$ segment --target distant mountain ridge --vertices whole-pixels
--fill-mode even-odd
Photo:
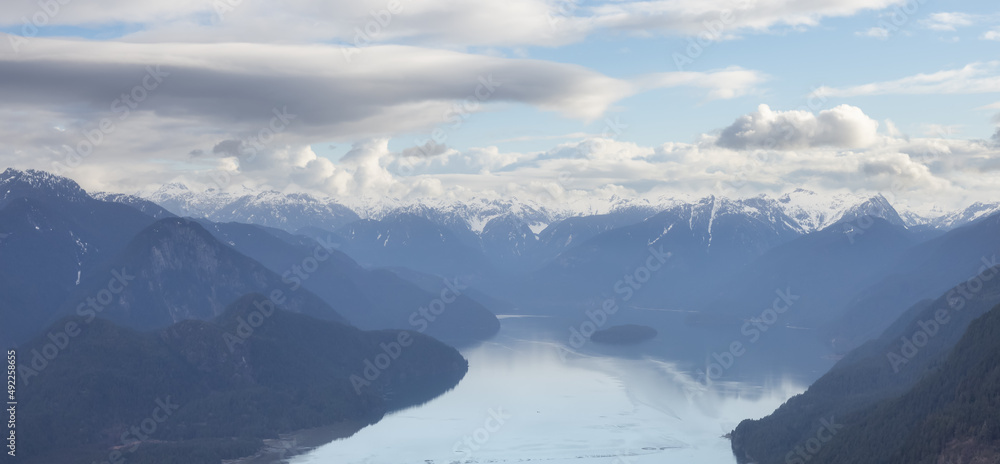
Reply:
[[[294,236],[277,228],[233,223],[202,223],[178,217],[153,202],[135,196],[101,193],[90,195],[74,181],[42,172],[7,169],[0,176],[0,298],[0,343],[13,346],[24,341],[63,314],[107,318],[120,325],[139,330],[157,329],[187,319],[208,320],[218,315],[232,301],[245,293],[282,291],[285,307],[292,311],[312,310],[313,317],[358,325],[368,329],[413,329],[433,320],[426,328],[429,334],[459,345],[492,337],[500,326],[495,316],[472,299],[460,294],[449,296],[446,315],[423,317],[418,311],[434,301],[441,288],[429,293],[387,271],[368,271],[337,250],[316,251],[320,245],[304,236]],[[219,234],[218,226],[230,229],[232,235]],[[327,232],[323,237],[325,243],[336,235]],[[318,218],[326,213],[313,211]]]
[[[715,210],[700,215],[710,219],[700,226],[710,237],[711,215],[747,215],[747,220],[771,222],[772,227],[791,230],[796,236],[811,233],[840,222],[871,216],[905,227],[911,226],[882,195],[869,196],[845,194],[828,197],[800,189],[776,198],[764,195],[739,199],[710,196],[702,198],[630,198],[618,196],[585,204],[545,204],[527,199],[473,197],[463,200],[449,199],[333,198],[294,193],[258,192],[248,189],[233,194],[216,190],[196,192],[176,182],[137,196],[156,204],[177,215],[208,219],[214,222],[239,222],[278,228],[315,237],[332,231],[343,238],[339,248],[364,265],[374,267],[412,267],[419,271],[445,275],[470,275],[472,268],[483,269],[483,263],[500,272],[523,272],[539,269],[562,253],[602,233],[641,222],[665,211],[701,210],[705,204],[714,204]],[[420,267],[429,254],[447,257],[448,266]],[[136,204],[135,196],[108,196],[107,200]],[[405,250],[391,249],[391,240],[406,246]]]
[[[273,191],[255,191],[247,190],[238,194],[212,190],[196,193],[183,184],[172,183],[164,185],[155,191],[133,195],[155,203],[177,215],[198,218],[204,218],[217,222],[241,222],[279,228],[293,232],[304,227],[335,228],[359,219],[358,215],[345,206],[328,199],[322,199],[306,194],[284,194]]]
[[[484,234],[489,223],[496,220],[509,221],[512,217],[538,235],[546,228],[569,218],[626,213],[646,217],[682,204],[697,204],[705,198],[630,198],[618,196],[586,203],[548,205],[528,199],[471,197],[467,199],[390,199],[351,198],[337,199],[307,194],[246,189],[236,193],[211,189],[199,193],[180,183],[168,183],[155,190],[130,194],[101,192],[93,194],[96,199],[134,204],[140,199],[150,201],[178,216],[202,217],[217,222],[241,222],[281,228],[293,232],[304,227],[318,227],[331,230],[360,219],[381,220],[400,214],[411,214],[424,217],[441,226],[466,229],[477,235]],[[909,227],[924,226],[947,230],[979,220],[1000,211],[1000,202],[977,202],[964,209],[929,217],[895,209],[883,195],[840,194],[827,197],[802,188],[774,197],[764,195],[748,198],[733,198],[729,200],[773,202],[796,222],[794,227],[805,233],[821,230],[846,218],[870,215]],[[86,194],[74,181],[42,171],[8,169],[0,175],[0,203],[5,196],[19,196],[3,190],[15,184],[25,187],[62,184],[68,197]]]

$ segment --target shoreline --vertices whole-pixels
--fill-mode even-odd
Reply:
[[[263,440],[265,447],[253,455],[231,460],[223,460],[221,464],[286,464],[290,459],[307,453],[319,447],[338,440],[348,438],[369,425],[354,421],[346,421],[340,423],[282,434],[277,438]]]

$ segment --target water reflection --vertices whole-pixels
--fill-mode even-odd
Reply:
[[[744,418],[765,416],[791,396],[805,389],[785,381],[773,387],[749,387],[738,384],[716,385],[706,388],[668,362],[652,359],[625,359],[565,352],[558,343],[508,335],[462,352],[471,361],[468,375],[454,390],[422,406],[395,413],[349,438],[333,442],[292,460],[296,464],[336,463],[395,464],[506,463],[529,461],[584,464],[599,463],[734,463],[727,439],[721,437]]]

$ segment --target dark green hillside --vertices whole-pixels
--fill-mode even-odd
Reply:
[[[214,321],[185,321],[158,332],[140,333],[98,318],[89,323],[82,317],[66,318],[48,330],[53,334],[64,331],[67,323],[76,324],[80,334],[69,337],[64,349],[35,374],[24,369],[32,368],[33,350],[43,351],[50,338],[40,337],[19,348],[19,452],[28,462],[47,463],[104,462],[113,451],[123,452],[127,462],[217,463],[222,459],[252,454],[264,444],[261,440],[300,429],[339,424],[354,430],[377,421],[388,411],[427,401],[455,386],[467,370],[467,363],[457,351],[433,339],[413,332],[391,331],[362,332],[356,328],[278,309],[271,313],[268,299],[260,295],[248,295],[238,300]],[[355,386],[365,375],[366,359],[373,362],[392,360],[370,377],[370,385]],[[154,425],[148,419],[155,416],[165,420],[155,423],[155,431],[139,438],[130,428]],[[164,405],[176,405],[168,416],[154,410]]]
[[[905,313],[877,339],[868,342],[851,352],[805,392],[792,398],[770,415],[759,420],[745,420],[732,432],[733,450],[739,462],[784,463],[788,452],[815,437],[822,421],[833,417],[840,425],[851,426],[858,418],[857,413],[881,401],[898,397],[909,390],[942,363],[973,320],[987,312],[1000,301],[1000,278],[979,279],[983,286],[976,292],[970,292],[964,283],[935,300],[920,302]],[[904,347],[903,337],[911,338],[940,311],[944,311],[949,318],[928,341],[903,363],[897,361],[895,367],[889,354],[900,355]],[[996,275],[997,267],[986,271],[985,275]]]
[[[136,235],[123,250],[101,270],[84,275],[82,282],[63,305],[62,313],[82,315],[89,319],[98,316],[137,330],[152,330],[165,328],[176,322],[190,319],[210,320],[221,314],[231,302],[248,293],[261,293],[269,296],[276,291],[282,292],[283,306],[291,311],[307,314],[320,319],[346,323],[344,317],[307,289],[294,289],[277,274],[258,262],[238,252],[218,241],[197,222],[176,218],[160,219]],[[102,293],[113,298],[99,299]]]
[[[855,425],[846,428],[821,450],[812,463],[871,463],[932,464],[940,462],[987,463],[1000,462],[1000,305],[975,321],[938,370],[919,382],[914,388],[898,399],[885,400],[858,413],[852,421]]]

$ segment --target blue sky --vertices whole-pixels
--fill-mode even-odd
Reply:
[[[944,3],[928,2],[898,30],[885,39],[857,35],[885,21],[892,24],[885,11],[862,12],[853,17],[826,19],[819,27],[761,33],[745,33],[741,38],[714,42],[684,70],[707,71],[734,66],[757,70],[770,77],[759,93],[729,100],[706,101],[703,95],[684,89],[664,89],[646,92],[620,101],[614,113],[628,126],[621,139],[652,146],[667,141],[693,141],[703,132],[727,126],[737,116],[752,111],[762,101],[777,109],[794,109],[804,105],[807,94],[819,86],[845,87],[962,67],[976,61],[1000,59],[1000,41],[981,40],[982,35],[1000,24],[997,7],[986,2],[961,1]],[[1000,95],[971,94],[967,95],[885,95],[830,99],[827,108],[844,103],[859,106],[877,120],[891,119],[905,133],[920,137],[930,125],[952,126],[957,131],[949,137],[989,138],[995,130],[994,115],[1000,111],[975,109],[1000,100]],[[675,36],[640,38],[624,34],[601,34],[565,47],[530,47],[522,51],[532,58],[577,64],[623,79],[640,74],[678,70],[672,57],[674,53],[686,54],[690,36]],[[528,108],[514,108],[497,115],[482,115],[454,138],[471,147],[483,140],[505,139],[494,135],[497,131],[521,134],[553,135],[580,132],[602,132],[604,119],[591,123],[563,119]],[[957,11],[993,16],[972,26],[949,31],[933,30],[921,23],[935,13]],[[550,140],[505,145],[514,150],[542,150],[548,148]]]
[[[0,152],[9,165],[61,171],[97,189],[136,191],[177,179],[203,188],[272,188],[344,196],[401,196],[536,195],[539,190],[577,200],[621,196],[781,193],[804,185],[823,191],[886,192],[915,207],[953,208],[1000,189],[993,179],[1000,108],[1000,9],[986,1],[880,0],[696,0],[569,2],[525,0],[488,4],[455,0],[379,0],[352,2],[234,0],[154,2],[52,0],[48,3],[17,2],[0,15],[0,91],[7,103],[0,113],[8,146]],[[85,140],[105,118],[118,118],[113,101],[142,83],[148,66],[165,66],[164,86],[138,92],[144,97],[88,152]],[[444,112],[475,92],[486,75],[500,84],[452,126]],[[260,143],[258,139],[281,107],[295,116]],[[437,127],[443,145],[416,157],[415,141],[428,139]],[[692,56],[691,44],[706,34],[708,22],[724,26]],[[752,178],[735,189],[729,179],[750,172]],[[766,142],[780,131],[787,140]],[[358,42],[358,30],[373,32]]]

